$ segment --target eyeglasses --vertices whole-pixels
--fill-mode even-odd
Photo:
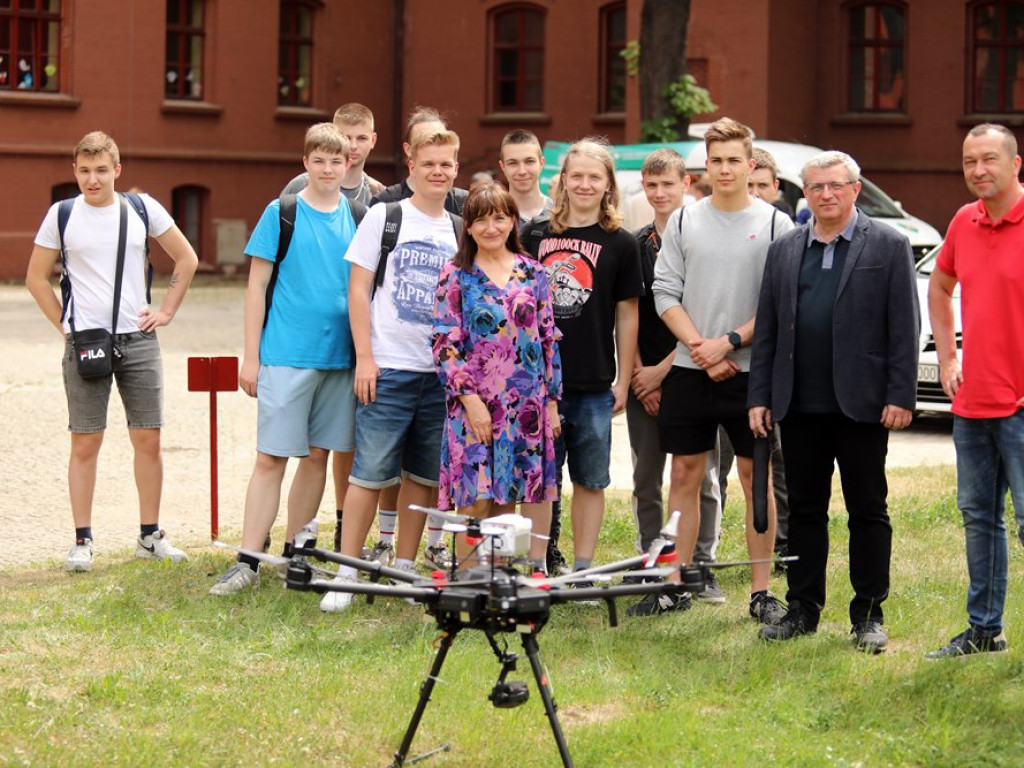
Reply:
[[[855,181],[837,181],[826,183],[814,183],[806,185],[804,188],[806,192],[817,195],[822,193],[827,186],[833,193],[837,194],[841,192],[845,186],[859,183]]]

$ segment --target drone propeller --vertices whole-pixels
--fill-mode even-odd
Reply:
[[[654,578],[662,578],[679,571],[677,567],[650,568],[646,567],[644,569],[633,571],[627,571],[620,574],[623,578],[643,578],[647,579]]]
[[[291,562],[290,558],[247,549],[229,544],[219,540],[213,542],[213,546],[249,556],[260,561],[277,567],[286,566]],[[311,564],[310,567],[313,571],[332,577],[336,575],[333,571]]]

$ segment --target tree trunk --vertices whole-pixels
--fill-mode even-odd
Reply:
[[[674,82],[687,72],[686,45],[691,0],[644,0],[642,8],[639,69],[641,105],[641,122],[668,117],[676,118],[663,94],[667,86]],[[687,118],[678,119],[677,131],[685,138],[689,122]]]

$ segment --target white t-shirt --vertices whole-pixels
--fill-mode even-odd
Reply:
[[[378,367],[418,372],[434,372],[431,339],[435,294],[442,265],[455,254],[457,246],[452,220],[446,213],[437,219],[424,215],[407,199],[400,202],[403,216],[396,246],[389,256],[383,284],[376,292],[371,304],[371,341],[374,358]],[[346,260],[375,274],[380,256],[381,236],[386,216],[386,205],[378,204],[369,209],[347,251]]]
[[[66,227],[67,268],[71,282],[75,325],[77,330],[101,328],[111,331],[114,287],[116,274],[120,206],[117,197],[111,205],[100,207],[88,205],[80,194],[76,199]],[[128,202],[126,246],[120,303],[116,333],[137,332],[140,311],[147,307],[145,249],[147,236],[142,219]],[[58,202],[48,210],[35,239],[35,245],[59,251]],[[149,235],[161,236],[175,224],[162,205],[144,193],[142,198],[149,217]],[[66,332],[71,332],[67,313],[63,325]]]

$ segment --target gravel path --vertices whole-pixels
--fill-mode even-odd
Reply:
[[[23,286],[0,286],[0,416],[0,454],[6,487],[0,505],[0,569],[31,562],[52,561],[59,566],[74,534],[65,484],[69,446],[66,405],[60,373],[61,340],[40,314]],[[236,356],[241,354],[243,285],[206,279],[194,285],[176,321],[159,332],[165,365],[164,492],[161,523],[175,542],[199,547],[210,538],[209,452],[209,395],[187,392],[187,357],[192,356]],[[137,498],[132,475],[131,451],[119,398],[113,393],[104,445],[100,455],[93,524],[97,557],[123,556],[138,534]],[[241,524],[244,494],[254,458],[256,402],[238,392],[218,394],[220,494],[220,530],[228,541],[236,540]],[[928,418],[890,440],[889,466],[954,463],[949,418]],[[632,486],[626,421],[620,415],[613,423],[612,488],[627,490]],[[321,520],[333,520],[333,488],[330,479],[321,508]]]

